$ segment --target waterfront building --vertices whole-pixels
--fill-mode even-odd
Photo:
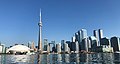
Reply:
[[[39,27],[39,32],[38,45],[38,51],[42,52],[42,21],[41,10],[40,11],[40,22],[38,23]]]
[[[2,53],[3,49],[3,47],[0,42],[0,53]]]
[[[29,40],[28,45],[29,49],[30,48],[31,42]]]
[[[79,44],[77,40],[75,43],[75,49],[76,47],[75,53],[78,53],[79,51]]]
[[[47,51],[48,39],[44,39],[44,51]]]
[[[75,42],[75,38],[76,39],[74,35],[72,38],[72,42]]]
[[[82,39],[87,38],[87,30],[85,29],[81,29],[81,33]]]
[[[105,37],[106,38],[102,38],[101,41],[101,46],[98,46],[95,51],[98,52],[113,52],[113,47],[111,47],[110,40],[111,39],[109,39]]]
[[[0,53],[6,53],[6,50],[5,45],[0,43]]]
[[[31,44],[31,49],[35,50],[35,47],[34,40]]]
[[[79,35],[77,31],[75,34],[75,41],[78,41],[79,39]]]
[[[98,31],[96,30],[93,31],[93,36],[97,38],[96,39],[97,46],[100,46],[100,44],[98,40]]]
[[[87,38],[87,30],[85,29],[80,29],[82,30],[78,31],[78,40],[79,46],[79,50],[83,50],[85,47],[82,45],[85,44],[85,42],[83,43],[84,40],[82,40]]]
[[[44,45],[47,45],[48,43],[48,39],[44,39]]]
[[[47,45],[47,52],[50,53],[50,45]]]
[[[97,46],[97,41],[96,37],[92,36],[89,37],[89,38],[91,45],[91,51],[95,51],[95,50]]]
[[[88,43],[87,38],[84,38],[82,41],[81,51],[84,51],[88,52]]]
[[[87,38],[88,47],[88,51],[91,51],[91,42],[89,38]]]
[[[76,40],[75,36],[72,37],[72,42],[75,42]]]
[[[71,42],[70,41],[66,41],[66,44],[67,42],[69,49],[71,46]]]
[[[113,47],[105,46],[97,46],[94,52],[113,52]]]
[[[79,52],[81,49],[81,44],[82,40],[81,31],[80,29],[78,32],[78,38],[79,48]]]
[[[57,43],[59,44],[56,44],[57,53],[61,53],[61,43]]]
[[[70,48],[69,48],[67,43],[64,43],[64,49],[65,47],[64,51],[65,53],[69,53],[70,52]]]
[[[101,40],[103,37],[103,30],[101,29],[98,30],[99,36],[99,40],[101,46]]]
[[[61,50],[64,51],[64,46],[65,40],[61,40]]]
[[[97,41],[96,37],[92,36],[90,36],[89,39],[91,43],[91,47],[93,48],[97,47]]]
[[[119,51],[120,51],[120,38],[115,36],[116,37],[113,37],[110,39],[111,43],[111,47],[113,47],[114,52]]]
[[[79,45],[78,41],[74,42],[71,42],[71,45],[70,50],[76,53],[80,52],[79,51]]]
[[[56,50],[55,45],[55,41],[51,41],[51,44],[53,44],[53,47],[50,48],[52,48],[52,52],[55,52],[55,48]]]
[[[109,39],[106,37],[105,37],[101,39],[101,44],[99,45],[104,46],[111,46],[110,39]]]
[[[70,47],[70,52],[72,47],[72,42],[70,41],[66,41],[66,44],[67,42],[69,49]]]
[[[50,52],[55,52],[55,48],[56,50],[55,45],[55,41],[50,41],[52,42],[48,44],[50,49]]]
[[[70,50],[75,52],[76,48],[76,46],[75,42],[71,42],[71,45]]]
[[[82,41],[82,39],[81,30],[79,30],[78,33],[78,39],[79,45]]]
[[[26,47],[28,46],[22,45],[15,45],[11,47],[12,48],[7,49],[6,53],[15,54],[23,54],[30,53],[30,48]]]

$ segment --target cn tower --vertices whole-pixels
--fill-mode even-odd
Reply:
[[[39,32],[38,45],[38,51],[41,52],[42,52],[42,21],[41,17],[42,19],[41,14],[41,8],[40,10],[40,20],[38,24],[39,26]]]

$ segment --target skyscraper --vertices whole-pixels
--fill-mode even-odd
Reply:
[[[87,38],[87,30],[85,29],[80,29],[82,30],[78,31],[78,40],[79,46],[79,50],[83,50],[83,48],[86,48],[82,45],[86,43],[86,41],[84,42],[82,42],[84,41],[82,40]]]
[[[47,51],[48,39],[44,39],[44,51]]]
[[[78,43],[80,44],[82,41],[81,30],[79,30],[78,33]]]
[[[91,47],[94,48],[98,47],[97,46],[97,40],[94,36],[90,36],[89,39],[91,43]]]
[[[82,39],[87,38],[87,30],[85,29],[81,29],[81,33]]]
[[[103,45],[102,46],[104,45],[109,46],[111,45],[110,41],[111,40],[106,37],[105,37],[101,39],[101,44],[99,45]]]
[[[88,43],[87,38],[84,38],[82,41],[81,51],[82,50],[88,52]]]
[[[98,41],[98,31],[96,30],[93,31],[93,36],[96,37],[96,38],[97,43],[96,41],[98,47],[100,44]]]
[[[99,41],[101,45],[101,40],[103,37],[103,30],[99,29],[98,31],[99,35]]]
[[[41,51],[42,53],[42,23],[41,12],[41,8],[40,10],[40,22],[38,23],[39,27],[39,33],[38,46],[38,51]]]
[[[75,51],[77,54],[79,51],[79,44],[77,40],[75,43],[76,50]]]
[[[88,51],[91,51],[91,42],[89,38],[87,38],[88,47]]]
[[[55,40],[53,40],[52,42],[51,40],[51,44],[54,46],[50,46],[50,47],[53,53],[54,51],[55,53]]]
[[[74,35],[72,38],[72,42],[75,42],[76,39]]]
[[[31,49],[33,49],[34,51],[35,47],[34,42],[33,40],[31,43]]]
[[[48,39],[44,39],[44,45],[47,45],[48,43]]]
[[[65,40],[61,40],[61,50],[64,51],[64,46]]]
[[[79,40],[78,33],[77,31],[75,34],[75,41],[78,41]]]
[[[64,43],[64,49],[65,47],[64,51],[65,53],[69,53],[70,50],[67,43]]]
[[[120,51],[120,38],[118,37],[113,37],[110,39],[111,43],[111,47],[113,47],[114,52],[119,51]]]
[[[5,46],[4,44],[0,44],[0,53],[6,53]]]
[[[61,43],[58,43],[57,45],[56,43],[57,53],[61,53]]]

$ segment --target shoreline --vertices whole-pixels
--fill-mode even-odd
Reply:
[[[52,54],[90,54],[103,53],[116,53],[114,52],[91,52],[83,53],[85,52],[81,52],[79,53],[39,53],[40,55],[49,54],[47,55]],[[27,54],[14,54],[4,53],[0,53],[0,55],[29,55]],[[34,54],[30,54],[32,55],[36,55],[38,53]]]

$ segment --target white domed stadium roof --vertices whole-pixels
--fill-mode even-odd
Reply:
[[[30,51],[30,48],[26,47],[28,46],[22,45],[16,45],[12,47],[7,50],[7,54],[9,51],[20,52],[26,52]]]

